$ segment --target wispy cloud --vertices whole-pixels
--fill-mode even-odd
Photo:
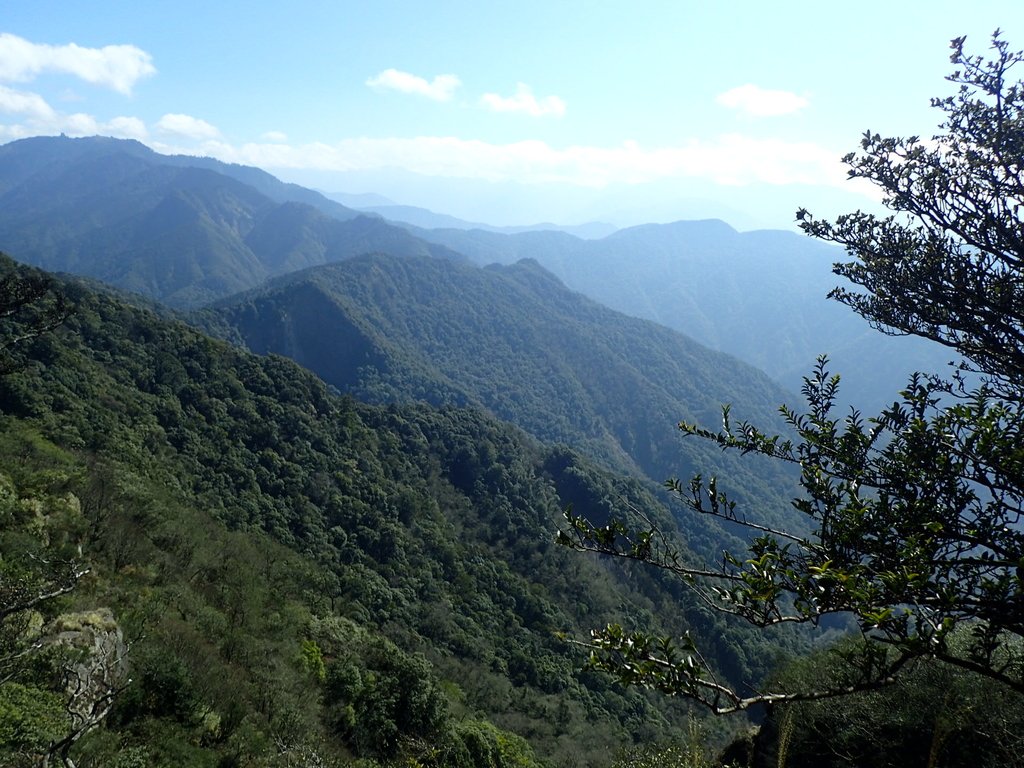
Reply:
[[[289,140],[286,133],[279,131],[268,131],[262,134],[261,138],[267,141],[278,144],[283,144]]]
[[[449,74],[437,75],[430,81],[410,73],[390,68],[366,80],[366,85],[374,88],[394,90],[404,93],[417,94],[436,101],[450,101],[461,83],[457,76]]]
[[[520,112],[535,117],[550,115],[561,117],[566,113],[566,103],[557,96],[548,96],[538,100],[529,86],[523,83],[517,83],[515,95],[504,97],[494,93],[486,93],[481,98],[481,103],[493,111],[502,112]]]
[[[189,115],[169,113],[164,115],[156,124],[157,130],[163,134],[200,141],[214,140],[220,138],[220,131],[214,126],[204,120]]]
[[[759,117],[778,116],[795,112],[809,105],[808,99],[788,91],[764,89],[749,83],[729,90],[716,96],[716,102],[730,109],[735,109],[750,115]]]
[[[46,71],[70,74],[92,84],[105,86],[128,96],[138,80],[156,73],[150,54],[133,45],[110,45],[99,48],[82,47],[73,43],[58,46],[34,43],[9,33],[0,33],[0,82],[28,82]]]
[[[160,151],[213,156],[225,161],[254,165],[271,170],[298,169],[332,171],[370,170],[400,167],[419,174],[527,183],[561,182],[597,188],[619,183],[636,184],[674,178],[706,179],[725,186],[806,184],[850,188],[839,152],[815,144],[730,134],[668,146],[644,147],[633,141],[608,147],[577,145],[559,148],[542,141],[523,141],[503,144],[449,137],[385,138],[353,138],[330,144],[320,143],[293,146],[277,143],[251,143],[237,146],[221,141],[206,141],[194,146],[153,145]]]

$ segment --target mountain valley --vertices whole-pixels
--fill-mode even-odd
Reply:
[[[650,527],[682,558],[713,568],[747,537],[740,526],[694,513],[663,481],[698,474],[727,476],[732,498],[771,525],[801,531],[806,522],[791,506],[797,474],[782,464],[724,453],[709,441],[682,437],[680,420],[717,428],[727,402],[734,416],[785,433],[777,405],[797,399],[747,358],[789,383],[811,348],[835,341],[838,359],[862,338],[847,312],[815,309],[825,278],[806,280],[833,252],[782,232],[737,233],[721,222],[686,222],[621,230],[590,241],[559,231],[425,230],[368,216],[251,168],[157,154],[134,142],[60,137],[0,145],[0,249],[56,277],[4,260],[8,301],[32,281],[48,281],[69,315],[54,329],[36,306],[12,304],[0,377],[0,442],[4,447],[2,564],[30,557],[26,580],[44,592],[60,580],[48,564],[64,560],[89,568],[30,618],[42,643],[71,619],[123,636],[131,671],[110,682],[111,707],[75,748],[79,765],[305,765],[365,764],[484,765],[608,765],[638,745],[671,743],[687,721],[720,747],[738,726],[709,725],[678,699],[627,686],[585,663],[588,632],[617,622],[654,636],[690,636],[712,649],[707,661],[724,682],[753,689],[784,659],[830,639],[835,631],[765,633],[708,609],[699,590],[668,572],[586,555],[555,544],[566,509],[604,526],[621,515]],[[55,650],[0,694],[36,702],[21,749],[38,750],[70,729],[53,684],[63,658]],[[15,649],[28,631],[20,624],[3,639]]]

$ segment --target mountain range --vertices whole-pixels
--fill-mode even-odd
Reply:
[[[543,445],[477,409],[366,405],[334,395],[312,374],[280,356],[254,356],[72,281],[56,286],[76,310],[58,330],[16,350],[13,371],[0,378],[1,514],[0,579],[10,564],[44,564],[58,557],[88,558],[92,574],[70,600],[43,607],[39,625],[76,611],[109,612],[131,643],[132,674],[101,737],[86,743],[96,764],[112,764],[127,748],[152,765],[215,765],[232,753],[254,761],[279,740],[333,755],[387,760],[425,748],[459,750],[479,741],[493,751],[520,749],[509,730],[523,735],[545,760],[602,762],[635,737],[666,739],[683,712],[673,701],[625,689],[584,666],[581,653],[558,633],[575,637],[628,611],[631,625],[674,635],[687,630],[710,643],[720,673],[737,682],[765,674],[773,650],[755,632],[709,613],[681,584],[655,571],[632,573],[555,545],[561,510],[568,505],[598,521],[634,505],[686,551],[675,517],[642,483],[610,473],[575,451]],[[16,679],[44,722],[61,723],[46,667],[25,668]],[[699,518],[692,525],[697,543],[713,535]],[[11,689],[0,686],[0,698],[9,712]],[[0,755],[14,737],[0,729]],[[15,268],[4,259],[0,271],[7,278]]]
[[[478,264],[511,262],[531,257],[571,288],[623,313],[656,321],[689,336],[705,345],[736,356],[762,370],[793,391],[798,391],[819,355],[827,355],[843,380],[843,399],[871,411],[891,402],[914,370],[942,371],[952,356],[943,348],[919,338],[895,338],[882,335],[847,308],[825,297],[838,282],[830,267],[845,256],[840,249],[791,232],[769,230],[738,232],[719,220],[644,225],[621,230],[600,239],[584,240],[559,232],[533,232],[505,235],[478,230],[409,228],[418,236],[461,252]]]
[[[585,666],[573,639],[616,619],[654,634],[690,634],[709,645],[713,668],[735,685],[757,685],[780,654],[806,646],[807,637],[768,636],[720,618],[669,574],[591,559],[552,544],[566,507],[602,525],[620,513],[656,526],[683,557],[713,564],[740,542],[737,531],[676,504],[660,485],[669,475],[717,474],[741,507],[778,526],[802,525],[788,502],[795,477],[777,465],[734,456],[676,430],[680,419],[716,426],[722,403],[733,403],[735,416],[783,430],[774,407],[793,397],[743,356],[781,372],[819,342],[859,338],[847,313],[821,314],[813,278],[834,252],[785,233],[738,233],[718,221],[637,227],[587,241],[563,231],[498,232],[401,226],[250,169],[200,158],[161,156],[134,142],[60,137],[0,145],[0,247],[28,264],[90,278],[54,283],[75,310],[61,328],[15,348],[16,358],[0,377],[0,512],[13,527],[0,538],[0,562],[54,562],[27,552],[88,558],[94,574],[69,600],[72,607],[118,617],[118,630],[140,638],[131,660],[135,670],[100,736],[84,743],[96,765],[110,764],[118,750],[136,749],[142,765],[218,765],[288,745],[340,759],[433,761],[462,766],[572,761],[607,765],[618,747],[670,738],[684,713],[675,702],[629,689]],[[60,710],[51,676],[26,668],[17,694]],[[56,603],[42,619],[59,623],[67,604]],[[4,260],[3,274],[32,274]]]
[[[787,394],[761,372],[654,323],[624,316],[565,288],[555,277],[530,260],[482,269],[448,260],[373,254],[284,276],[262,288],[212,305],[208,328],[258,353],[288,356],[343,391],[370,402],[400,402],[412,397],[435,405],[479,406],[548,443],[566,443],[620,471],[639,474],[658,482],[700,471],[728,474],[737,496],[785,511],[791,478],[775,464],[736,459],[699,440],[684,440],[675,425],[681,420],[707,424],[719,422],[721,403],[735,403],[737,416],[780,427],[774,410]]]
[[[416,206],[400,205],[386,199],[377,201],[373,196],[331,194],[327,196],[349,205],[364,213],[376,214],[394,223],[405,224],[427,229],[446,229],[481,230],[504,234],[514,234],[533,231],[560,231],[585,239],[596,239],[604,237],[616,231],[618,227],[604,222],[592,222],[576,225],[559,225],[549,222],[519,226],[495,226],[480,222],[471,222]]]
[[[837,282],[830,265],[844,257],[841,251],[787,231],[738,232],[715,220],[637,226],[587,240],[559,230],[512,232],[507,228],[465,229],[474,225],[408,207],[384,205],[384,198],[354,199],[395,219],[391,224],[375,213],[358,212],[316,192],[280,182],[262,171],[203,158],[160,156],[136,142],[107,139],[38,138],[0,145],[0,247],[44,268],[87,275],[179,308],[192,308],[256,286],[272,276],[371,252],[471,260],[480,265],[532,259],[576,291],[626,314],[653,320],[760,368],[788,388],[796,392],[819,354],[827,354],[844,380],[840,398],[870,412],[891,401],[913,370],[942,371],[951,355],[925,340],[883,337],[847,309],[824,297]],[[403,218],[453,226],[431,229],[401,222]]]
[[[425,254],[456,258],[448,249],[419,239],[375,216],[363,216],[314,192],[280,182],[261,171],[211,160],[158,155],[137,142],[106,139],[70,139],[61,137],[29,139],[0,146],[0,242],[6,251],[45,269],[83,274],[176,307],[194,306],[256,285],[271,276],[378,249],[401,255]]]

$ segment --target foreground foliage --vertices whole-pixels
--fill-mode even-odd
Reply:
[[[851,177],[867,179],[881,188],[893,215],[882,219],[858,212],[829,223],[798,214],[808,234],[844,245],[854,261],[836,269],[865,292],[840,287],[833,294],[887,332],[927,336],[963,356],[964,362],[948,381],[936,376],[914,376],[896,402],[871,419],[853,411],[844,418],[832,414],[839,382],[822,361],[805,383],[806,413],[783,409],[792,436],[773,436],[746,422],[734,423],[725,409],[723,429],[713,432],[685,422],[680,429],[731,450],[762,455],[799,467],[803,495],[793,502],[812,525],[810,536],[765,525],[729,498],[716,478],[671,483],[678,496],[697,512],[736,522],[754,536],[746,554],[727,554],[719,565],[697,566],[662,540],[656,527],[595,524],[571,513],[568,544],[652,563],[689,580],[710,604],[760,627],[792,622],[817,624],[834,615],[850,615],[865,641],[845,655],[852,673],[834,684],[820,680],[768,692],[736,689],[710,672],[692,636],[678,642],[660,636],[630,635],[613,626],[594,635],[596,662],[627,681],[694,698],[716,712],[738,711],[759,703],[819,698],[886,685],[920,660],[938,660],[1024,692],[1024,579],[1024,531],[1021,526],[1024,500],[1024,276],[1024,225],[1019,214],[1024,195],[1024,84],[1011,82],[1008,72],[1024,59],[995,35],[991,60],[965,55],[962,38],[953,42],[957,95],[933,101],[945,117],[940,134],[927,141],[864,135],[861,154],[847,157]]]
[[[1019,764],[1024,741],[1024,695],[985,676],[957,668],[927,656],[912,660],[892,686],[814,702],[799,702],[774,706],[757,737],[752,766],[799,768],[902,768],[906,766],[1006,766]],[[788,688],[806,688],[828,684],[834,686],[850,681],[851,669],[845,658],[850,649],[850,642],[791,664],[779,676],[778,683]],[[949,645],[967,654],[972,641],[969,632],[960,631],[948,639]]]

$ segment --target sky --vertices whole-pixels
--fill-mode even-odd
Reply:
[[[611,222],[617,225],[716,216],[743,230],[758,227],[790,228],[798,206],[825,215],[878,205],[874,189],[847,181],[841,159],[868,129],[889,135],[931,135],[940,117],[928,99],[950,93],[949,39],[967,34],[967,51],[984,55],[996,27],[1015,49],[1024,49],[1024,4],[1021,0],[806,2],[735,0],[731,2],[561,0],[502,2],[442,0],[155,2],[0,0],[0,144],[33,135],[107,135],[140,140],[160,152],[204,155],[263,168],[278,177],[333,193],[375,193],[393,201],[494,224]]]

